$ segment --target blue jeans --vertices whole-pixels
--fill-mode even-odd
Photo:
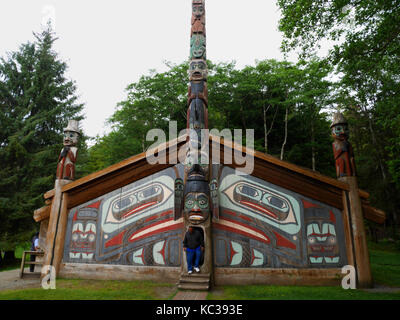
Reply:
[[[199,247],[195,249],[191,249],[187,248],[186,250],[186,254],[187,260],[188,271],[192,271],[193,269],[193,259],[195,259],[195,263],[194,265],[197,269],[199,266],[199,264],[201,256],[201,248],[199,245]]]

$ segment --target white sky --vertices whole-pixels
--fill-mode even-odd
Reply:
[[[4,56],[6,52],[18,50],[19,45],[34,40],[32,32],[40,32],[42,23],[50,18],[54,20],[56,33],[58,37],[54,47],[62,60],[67,62],[69,68],[67,76],[76,82],[80,102],[85,103],[84,113],[87,118],[80,124],[83,130],[88,136],[102,135],[110,130],[105,126],[106,119],[113,114],[117,103],[126,98],[125,88],[131,83],[136,81],[150,69],[165,71],[164,60],[179,63],[188,59],[190,42],[191,0],[79,0],[0,0],[0,56]],[[239,68],[248,65],[254,65],[256,59],[283,59],[280,49],[282,36],[278,29],[279,12],[275,0],[206,0],[207,58],[215,63],[236,60]],[[293,55],[289,60],[294,61]]]

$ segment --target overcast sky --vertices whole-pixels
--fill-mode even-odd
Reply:
[[[113,114],[117,103],[126,98],[125,88],[131,83],[136,81],[151,68],[160,71],[167,70],[162,61],[180,63],[188,59],[190,42],[191,0],[66,0],[0,0],[0,56],[4,56],[6,52],[17,50],[20,44],[34,40],[32,32],[41,32],[43,23],[51,17],[59,40],[53,46],[62,60],[67,62],[69,67],[67,76],[76,82],[81,102],[85,103],[84,113],[86,118],[80,125],[88,136],[102,135],[109,130],[105,125],[106,119]],[[280,51],[282,36],[278,29],[279,12],[275,0],[206,0],[207,58],[215,63],[235,60],[239,68],[248,65],[254,65],[256,59],[283,59],[283,55]],[[289,60],[294,61],[293,55]]]

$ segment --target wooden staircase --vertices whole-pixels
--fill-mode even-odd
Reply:
[[[41,274],[41,272],[34,272],[24,273],[25,264],[26,265],[43,265],[43,262],[35,261],[34,262],[30,261],[26,261],[26,255],[27,255],[44,256],[44,252],[42,251],[24,251],[23,254],[21,264],[20,273],[19,275],[21,279],[24,278],[40,278]]]
[[[181,274],[178,284],[178,289],[183,290],[205,291],[209,291],[211,282],[210,279],[210,273],[205,274],[192,272],[194,273],[190,274],[186,272]]]

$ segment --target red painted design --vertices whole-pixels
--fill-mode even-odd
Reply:
[[[100,205],[102,200],[98,201],[87,206],[86,208],[92,208],[99,209]]]
[[[254,253],[254,249],[251,250],[252,255],[251,262],[250,261],[250,266],[253,265],[255,259],[262,259],[259,257],[255,257]]]
[[[159,251],[157,252],[161,254],[163,258],[164,264],[166,263],[165,257],[165,253],[166,241],[164,241],[163,248]]]
[[[230,260],[229,264],[233,263],[232,262],[232,260],[235,254],[239,253],[237,252],[233,249],[232,242],[230,242]]]
[[[284,247],[296,250],[296,245],[284,237],[277,233],[278,232],[273,231],[273,232],[276,237],[276,245],[279,247]]]
[[[332,211],[330,211],[330,221],[333,221],[331,222],[336,223],[336,218]]]
[[[105,245],[106,248],[119,245],[122,245],[123,238],[126,232],[127,231],[124,231],[119,234],[106,242]]]
[[[131,235],[129,242],[132,242],[157,234],[173,230],[183,228],[183,223],[177,223],[169,225],[166,226],[149,232],[142,235],[136,238],[132,239],[135,235],[149,229],[161,224],[168,222],[173,222],[175,218],[171,218],[157,222],[145,227],[140,229]]]
[[[167,211],[161,214],[160,217],[162,217],[172,214],[173,212],[174,211],[171,210]]]
[[[158,218],[158,215],[155,215],[151,216],[144,221],[147,222],[154,220]]]
[[[242,219],[250,222],[253,221],[252,219],[244,215],[241,215],[238,217]]]
[[[240,201],[241,204],[248,206],[256,210],[266,214],[267,215],[275,219],[278,219],[278,216],[272,212],[261,206],[257,204],[247,201]]]
[[[269,244],[270,240],[268,236],[262,231],[258,229],[236,221],[229,219],[224,218],[219,221],[225,220],[238,225],[250,229],[259,233],[263,235],[266,238],[262,238],[251,233],[232,227],[221,224],[219,222],[215,222],[214,225],[217,229],[221,229],[222,230],[231,232],[246,236],[246,237],[250,237],[258,241],[260,241]]]
[[[157,204],[157,201],[152,201],[154,202],[150,202],[137,207],[130,211],[129,211],[122,216],[122,219],[124,219],[133,214],[137,213],[137,212],[147,208],[155,204]]]
[[[236,213],[228,210],[224,210],[223,212],[229,215],[236,216]]]
[[[77,220],[78,210],[77,210],[74,215],[73,220],[74,221],[76,221]]]
[[[309,202],[303,199],[302,200],[304,208],[322,208],[319,205]]]

